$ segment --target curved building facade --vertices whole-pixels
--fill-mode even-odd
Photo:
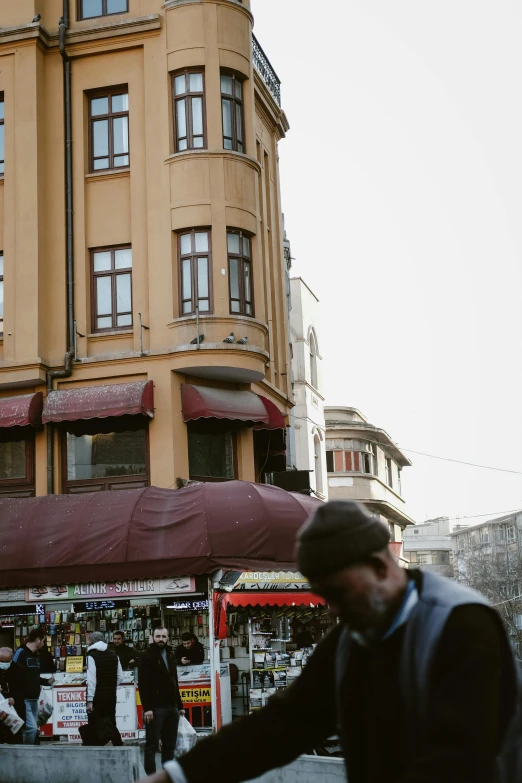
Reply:
[[[280,103],[280,82],[253,33],[253,19],[248,0],[25,0],[0,0],[1,99],[0,272],[2,335],[0,339],[0,496],[25,496],[155,485],[170,488],[180,479],[263,481],[265,473],[284,468],[285,426],[292,405],[277,146],[289,127]],[[22,418],[13,427],[6,411],[30,396],[33,407],[43,400],[42,422]]]

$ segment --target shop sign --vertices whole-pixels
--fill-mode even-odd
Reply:
[[[186,611],[188,612],[209,610],[209,600],[188,600],[186,601],[175,601],[170,604],[165,608],[172,609],[176,611]]]
[[[83,656],[68,656],[66,659],[66,673],[83,673]]]
[[[211,687],[180,687],[180,692],[181,698],[184,704],[211,704]]]
[[[234,585],[233,590],[245,590],[276,591],[284,589],[287,590],[310,590],[310,583],[299,572],[285,571],[251,571],[247,572],[243,572]]]
[[[121,580],[114,582],[103,581],[78,583],[67,585],[45,585],[33,586],[25,589],[25,602],[32,602],[36,600],[46,602],[64,600],[78,601],[97,600],[111,600],[124,599],[132,597],[150,597],[162,595],[176,595],[180,593],[195,592],[195,581],[193,577],[174,577],[162,579]]]
[[[77,729],[82,725],[87,723],[86,702],[86,690],[84,686],[81,688],[58,688],[54,690],[54,698],[55,704],[53,714],[53,721],[54,725],[53,730],[53,734],[65,734],[70,733],[72,729]]]

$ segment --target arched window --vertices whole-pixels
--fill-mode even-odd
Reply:
[[[314,331],[311,329],[309,338],[310,354],[311,382],[311,386],[316,389],[318,389],[317,357],[317,342]]]
[[[321,494],[324,494],[323,479],[323,470],[321,454],[321,442],[319,436],[316,434],[314,437],[314,463],[316,482],[316,491]]]

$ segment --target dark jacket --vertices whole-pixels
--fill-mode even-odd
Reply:
[[[188,658],[191,665],[198,665],[203,663],[205,656],[205,648],[200,642],[196,640],[193,646],[187,650],[182,644],[175,648],[175,656],[179,666],[184,665],[181,662],[183,658]]]
[[[404,638],[408,623],[399,627],[388,637],[368,647],[351,644],[349,663],[340,693],[340,717],[349,782],[355,783],[493,783],[496,757],[514,709],[515,688],[511,652],[497,615],[486,606],[467,604],[453,610],[443,629],[434,655],[428,683],[429,696],[427,717],[422,723],[406,712],[400,677]],[[189,783],[219,778],[219,770],[227,769],[227,783],[233,783],[254,778],[275,767],[283,766],[337,732],[337,706],[336,655],[339,640],[345,628],[340,623],[318,646],[296,683],[273,697],[265,708],[227,726],[217,734],[198,743],[194,749],[179,760]],[[412,571],[418,590],[422,593],[422,573]],[[407,742],[415,731],[415,742]],[[261,744],[264,753],[257,752]]]
[[[131,661],[133,661],[132,668],[137,665],[138,655],[137,651],[133,648],[130,647],[125,644],[120,645],[112,645],[108,648],[117,655],[120,661],[123,670],[127,670]]]
[[[90,649],[87,654],[87,658],[91,657],[95,663],[96,671],[96,684],[94,696],[92,700],[94,709],[112,714],[116,707],[117,696],[116,694],[118,683],[118,657],[114,652],[108,649],[103,650],[95,649]],[[85,697],[89,700],[91,695],[87,692]]]
[[[177,675],[176,660],[171,648],[166,646],[168,667],[166,667],[159,647],[154,642],[139,658],[139,691],[144,713],[159,707],[177,706],[179,710],[184,708],[179,691]]]
[[[56,670],[55,661],[52,655],[47,647],[43,647],[38,653],[38,657],[40,661],[40,669],[41,673],[54,674]]]
[[[24,687],[24,699],[35,700],[39,699],[40,689],[41,685],[48,685],[48,680],[40,677],[40,661],[37,654],[32,652],[25,644],[17,649],[12,660],[23,668],[25,676]]]
[[[14,708],[21,719],[25,721],[25,706],[24,702],[25,674],[24,670],[17,664],[12,662],[10,667],[6,670],[0,669],[0,680],[1,696],[7,699],[14,698]]]

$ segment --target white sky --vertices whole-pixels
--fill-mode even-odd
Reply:
[[[283,211],[294,258],[293,275],[302,275],[321,300],[320,350],[323,356],[326,403],[355,406],[406,449],[522,472],[522,401],[519,364],[522,328],[522,117],[521,104],[522,82],[522,5],[516,0],[332,0],[318,4],[309,0],[252,0],[256,35],[282,81],[283,105],[292,128],[280,146]],[[435,516],[493,515],[522,507],[522,476],[482,470],[408,454],[415,465],[403,472],[403,490],[410,514],[418,521]]]

